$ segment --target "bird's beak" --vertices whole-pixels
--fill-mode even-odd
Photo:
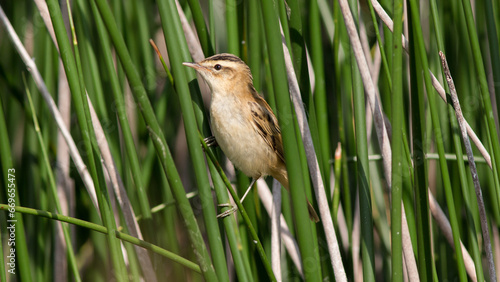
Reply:
[[[204,67],[196,63],[186,62],[184,62],[183,65],[193,68],[196,70],[206,69]]]

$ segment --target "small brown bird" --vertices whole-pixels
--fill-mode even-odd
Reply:
[[[243,200],[256,180],[269,174],[276,179],[288,190],[289,184],[283,151],[281,132],[276,118],[267,102],[258,94],[253,85],[253,78],[249,67],[237,56],[230,54],[217,54],[198,63],[182,63],[186,66],[194,68],[202,77],[210,88],[212,97],[210,105],[211,128],[217,143],[225,154],[234,165],[253,180],[242,199]],[[311,204],[307,200],[310,219],[318,223],[319,218]]]

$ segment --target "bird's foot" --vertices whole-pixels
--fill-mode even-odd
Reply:
[[[211,146],[215,147],[218,146],[217,140],[216,140],[214,136],[212,136],[204,138],[204,141],[207,145],[207,147],[213,147]]]
[[[217,214],[217,218],[223,218],[232,214],[238,210],[237,206],[233,206],[232,204],[226,203],[224,204],[220,204],[217,206],[222,207],[227,207],[231,208],[227,210],[218,215]]]

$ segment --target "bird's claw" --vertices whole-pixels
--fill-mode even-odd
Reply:
[[[211,147],[214,146],[214,147],[218,146],[217,140],[216,140],[214,136],[212,136],[204,138],[204,142],[206,143],[207,147]]]
[[[238,209],[237,206],[233,206],[232,204],[226,203],[224,204],[220,204],[217,206],[222,207],[229,207],[231,208],[227,210],[218,215],[217,214],[217,218],[223,218],[228,216],[232,214]]]

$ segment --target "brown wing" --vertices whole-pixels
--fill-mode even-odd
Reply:
[[[255,101],[248,102],[250,107],[254,126],[256,130],[259,134],[264,140],[273,150],[279,157],[285,163],[283,152],[282,139],[281,135],[281,131],[279,127],[277,119],[273,113],[271,108],[265,100],[255,92],[254,95]]]

